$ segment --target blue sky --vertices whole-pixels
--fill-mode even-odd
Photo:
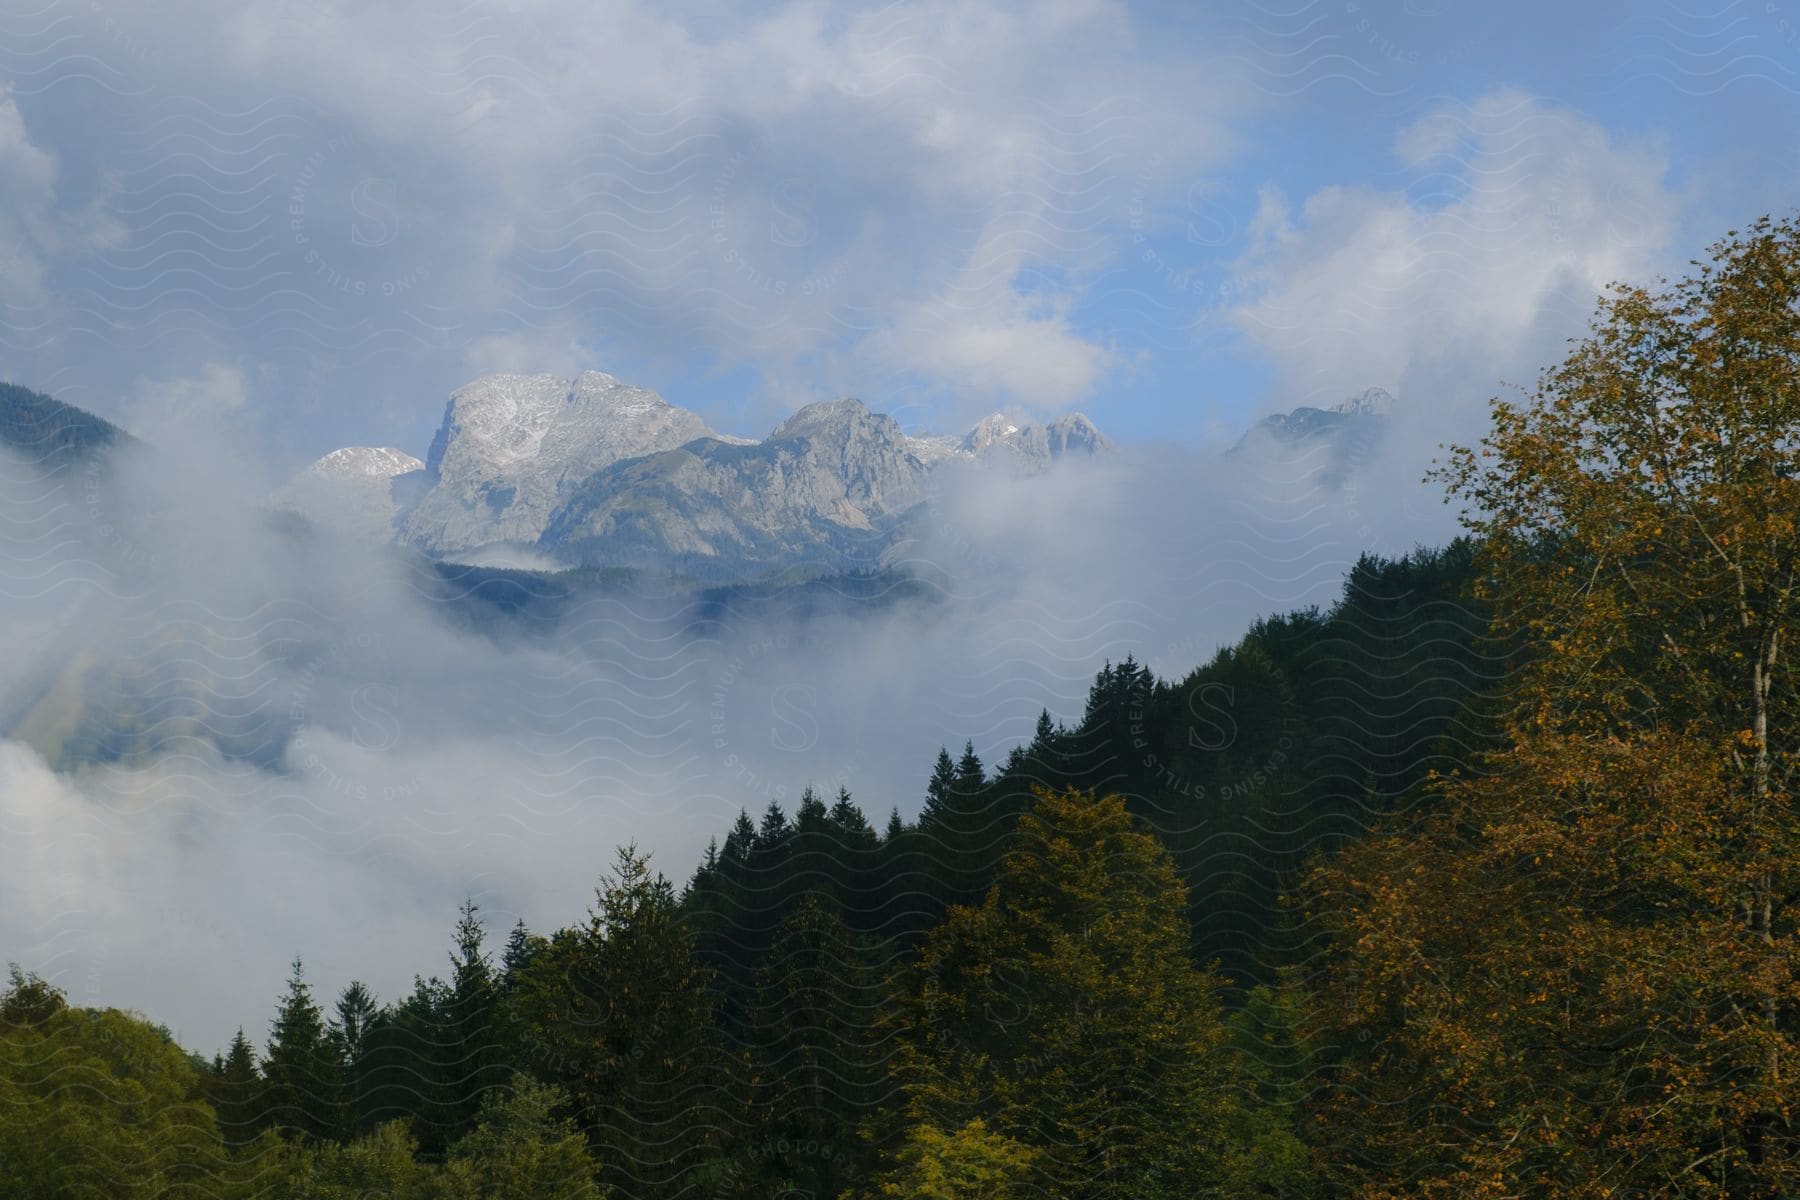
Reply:
[[[1800,175],[1800,5],[1756,0],[1692,10],[1669,3],[1486,6],[1435,0],[1125,4],[1098,1],[671,6],[564,1],[110,3],[0,4],[0,373],[165,437],[187,420],[235,432],[286,469],[346,443],[393,444],[422,456],[450,388],[488,370],[609,370],[702,412],[719,430],[756,436],[804,401],[854,393],[913,427],[959,430],[996,407],[1042,416],[1080,407],[1120,440],[1194,443],[1231,437],[1258,413],[1384,385],[1430,430],[1466,430],[1502,382],[1526,382],[1557,353],[1606,279],[1675,270],[1731,225],[1792,205]]]

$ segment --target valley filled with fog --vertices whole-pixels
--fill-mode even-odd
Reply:
[[[503,925],[571,920],[590,899],[594,874],[615,845],[635,841],[669,874],[683,877],[738,813],[846,787],[872,818],[917,817],[932,756],[969,740],[989,763],[1029,740],[1039,713],[1078,718],[1095,671],[1128,655],[1178,679],[1267,613],[1333,602],[1354,559],[1443,539],[1450,521],[1416,477],[1419,450],[1374,414],[1310,437],[1258,436],[1212,448],[1122,447],[1030,472],[960,460],[932,474],[888,560],[861,572],[710,584],[652,568],[529,572],[461,565],[378,539],[315,493],[315,517],[294,510],[291,491],[245,448],[196,435],[175,446],[145,440],[59,470],[14,451],[6,460],[5,658],[23,667],[6,693],[5,794],[9,879],[17,894],[0,921],[21,956],[80,980],[93,1001],[161,1012],[199,1045],[223,1040],[297,953],[326,988],[357,977],[392,993],[431,964],[411,961],[467,895]],[[199,1004],[185,983],[225,960],[240,966]]]

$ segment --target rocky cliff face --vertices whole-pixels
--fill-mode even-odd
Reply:
[[[995,415],[962,437],[908,436],[895,421],[850,398],[808,405],[756,443],[711,432],[699,417],[603,373],[590,372],[571,380],[548,375],[491,375],[454,392],[424,465],[399,452],[352,448],[327,456],[294,483],[311,497],[302,508],[317,512],[325,503],[312,493],[335,479],[371,536],[391,526],[398,540],[438,557],[468,556],[486,547],[527,547],[569,565],[643,567],[738,579],[791,568],[840,571],[878,562],[905,514],[921,505],[928,474],[950,462],[997,465],[1032,474],[1066,455],[1101,453],[1112,446],[1084,416],[1073,415],[1042,425]]]
[[[532,543],[538,541],[555,509],[598,472],[619,461],[669,450],[711,432],[697,415],[666,403],[660,396],[599,372],[587,372],[572,380],[549,375],[490,375],[453,392],[425,465],[430,487],[402,520],[401,540],[436,555],[454,554],[492,543]]]
[[[539,545],[567,560],[596,565],[663,565],[695,573],[736,576],[775,567],[843,570],[874,562],[898,516],[919,502],[927,468],[892,418],[870,412],[859,400],[839,400],[805,407],[758,443],[735,446],[710,438],[600,472],[554,515]]]
[[[1084,414],[1071,414],[1058,418],[1047,425],[1016,421],[996,412],[978,423],[962,440],[957,449],[959,457],[1002,462],[1027,472],[1042,470],[1067,453],[1092,454],[1110,450],[1112,445]]]

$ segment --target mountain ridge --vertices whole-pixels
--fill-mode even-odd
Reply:
[[[909,433],[853,396],[808,403],[781,421],[760,442],[717,433],[697,415],[602,371],[588,371],[574,377],[492,373],[453,390],[421,469],[391,476],[393,538],[434,557],[451,560],[499,545],[530,548],[571,567],[660,567],[717,576],[787,569],[854,570],[877,562],[903,516],[923,500],[926,477],[947,462],[998,463],[1022,474],[1040,472],[1065,456],[1107,454],[1115,447],[1083,413],[1066,414],[1044,425],[995,413],[960,437]],[[333,455],[388,455],[385,449],[346,447],[307,468],[316,475]]]

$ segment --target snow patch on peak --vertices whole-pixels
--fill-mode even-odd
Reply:
[[[854,398],[843,398],[834,400],[815,402],[802,407],[773,430],[769,441],[831,431],[842,431],[870,419],[887,420],[886,416],[874,415],[861,400]]]
[[[386,479],[424,469],[424,462],[397,448],[354,446],[335,450],[309,464],[301,474],[323,478],[353,478]]]
[[[615,462],[668,450],[712,433],[698,416],[602,371],[588,371],[570,380],[553,375],[494,374],[477,379],[453,392],[427,462],[434,485],[402,520],[405,540],[435,554],[457,553],[493,542],[532,543],[541,535],[552,512],[579,485]]]
[[[1084,414],[1070,414],[1056,418],[1047,425],[1021,421],[996,412],[980,422],[964,437],[959,448],[960,456],[983,459],[994,458],[1009,459],[1029,470],[1038,470],[1072,452],[1095,454],[1111,450],[1113,445]]]
[[[356,446],[338,449],[309,464],[271,498],[273,506],[302,514],[314,522],[349,533],[359,540],[376,543],[390,540],[399,506],[394,492],[402,478],[423,470],[424,463],[397,448]]]
[[[962,450],[962,439],[953,436],[924,433],[917,435],[910,435],[905,438],[906,448],[923,462],[928,464],[959,457],[966,457]]]
[[[1004,443],[1016,437],[1020,431],[1019,425],[1000,412],[995,412],[977,423],[962,439],[961,448],[965,453],[978,456],[996,443]]]

